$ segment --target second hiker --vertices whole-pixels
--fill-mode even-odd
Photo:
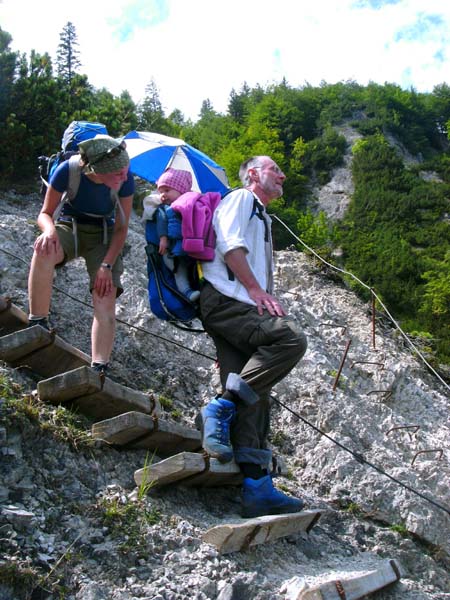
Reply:
[[[239,176],[245,187],[226,194],[215,211],[213,223],[217,239],[214,261],[202,263],[205,282],[200,297],[200,308],[203,325],[215,342],[223,392],[202,410],[203,447],[212,456],[226,463],[234,458],[243,473],[243,516],[249,517],[301,511],[303,504],[302,500],[285,495],[274,487],[268,469],[271,462],[271,452],[266,445],[269,428],[270,392],[272,387],[287,375],[305,353],[307,345],[305,337],[294,320],[287,316],[280,302],[273,294],[273,268],[271,230],[271,220],[266,211],[267,205],[274,199],[281,197],[285,176],[276,163],[268,156],[256,156],[241,164]]]
[[[94,312],[91,336],[92,352],[92,367],[102,373],[107,369],[115,338],[115,298],[122,293],[121,276],[123,269],[121,254],[127,235],[134,191],[134,180],[129,170],[129,157],[124,142],[105,135],[98,135],[79,144],[80,156],[75,156],[59,165],[51,179],[37,222],[42,232],[35,242],[28,283],[29,293],[29,325],[39,324],[47,328],[51,297],[54,269],[79,256],[85,259],[90,281]],[[62,201],[63,205],[60,215],[56,216]]]

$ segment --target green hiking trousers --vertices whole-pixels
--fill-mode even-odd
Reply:
[[[206,332],[211,336],[215,344],[220,371],[221,384],[224,390],[228,373],[236,373],[252,388],[259,397],[259,401],[250,406],[241,401],[237,403],[237,417],[231,429],[231,441],[236,454],[239,448],[261,450],[265,448],[269,428],[270,394],[272,387],[286,376],[303,356],[307,347],[306,337],[292,317],[273,317],[265,310],[263,315],[259,315],[256,306],[243,303],[222,294],[207,282],[203,287],[200,298],[200,307],[201,319]],[[240,462],[260,462],[249,457],[243,457]]]

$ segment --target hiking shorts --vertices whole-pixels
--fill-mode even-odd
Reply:
[[[92,292],[97,272],[106,255],[113,232],[113,228],[108,228],[108,244],[103,244],[103,228],[96,225],[77,223],[78,256],[84,258],[89,276],[90,280],[90,291]],[[65,258],[57,267],[58,268],[63,266],[68,262],[76,258],[75,247],[75,240],[71,223],[57,223],[56,228]],[[112,270],[112,281],[117,290],[117,297],[123,292],[123,288],[121,284],[121,275],[123,272],[123,264],[122,257],[119,255],[114,264]]]

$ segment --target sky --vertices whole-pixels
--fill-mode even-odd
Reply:
[[[370,82],[397,84],[405,89],[413,88],[419,92],[431,92],[436,84],[450,83],[450,0],[77,0],[73,2],[50,0],[0,0],[0,27],[12,36],[11,49],[29,54],[32,49],[55,58],[62,29],[69,21],[75,25],[82,65],[78,72],[86,74],[94,88],[105,87],[116,96],[126,89],[137,104],[144,99],[146,86],[152,81],[156,84],[166,117],[177,107],[187,119],[197,120],[203,100],[209,99],[216,112],[226,113],[231,90],[239,91],[245,82],[248,86],[277,84],[284,78],[291,87],[351,81],[366,85]]]

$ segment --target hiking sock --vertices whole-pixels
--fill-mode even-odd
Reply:
[[[42,315],[40,316],[32,314],[29,314],[28,319],[28,326],[31,327],[36,325],[40,325],[46,329],[50,330],[50,325],[48,317],[48,315]]]
[[[94,371],[105,374],[109,367],[109,363],[96,362],[92,362],[91,365],[91,367]]]
[[[253,479],[257,480],[267,476],[267,469],[263,468],[261,465],[253,463],[239,463],[239,466],[244,477]]]
[[[240,398],[233,393],[227,390],[225,390],[221,395],[220,397],[227,400],[234,402],[236,405]]]

